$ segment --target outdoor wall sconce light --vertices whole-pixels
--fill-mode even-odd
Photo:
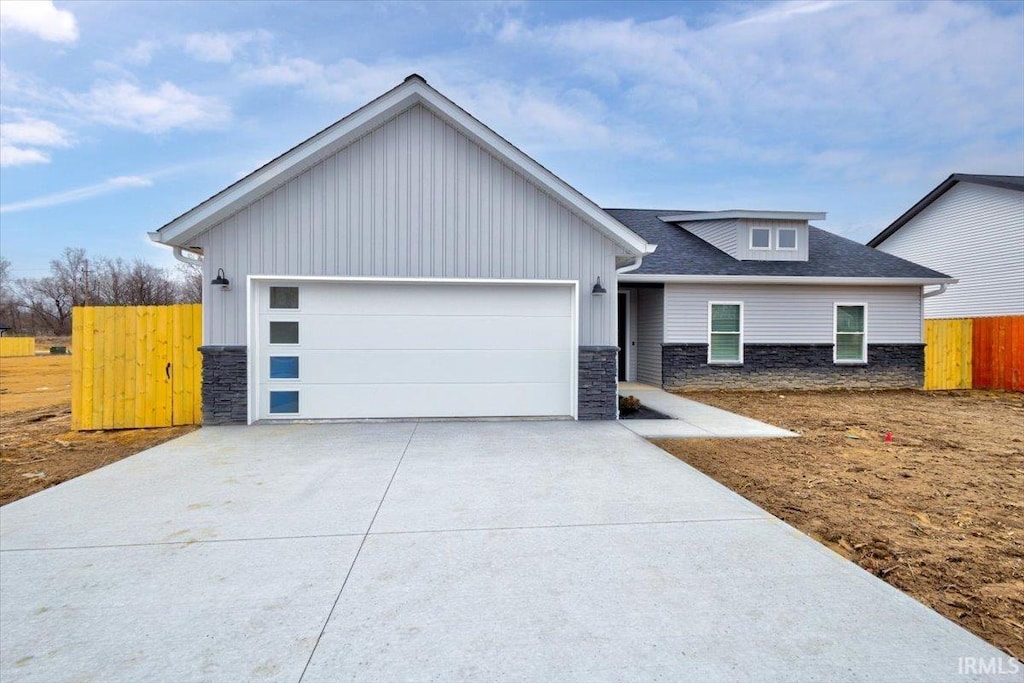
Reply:
[[[596,282],[592,290],[592,295],[598,296],[605,295],[608,291],[602,286],[600,277],[598,277]]]
[[[223,291],[228,291],[230,288],[230,282],[225,276],[223,268],[219,268],[217,272],[217,276],[210,283],[215,286],[219,286]]]

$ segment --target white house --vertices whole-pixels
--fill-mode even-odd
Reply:
[[[955,276],[960,281],[943,295],[925,300],[925,318],[967,318],[993,316],[1024,315],[1024,176],[1005,176],[953,174],[872,239],[867,245]]]
[[[612,419],[617,417],[617,378],[638,378],[669,386],[745,384],[906,386],[919,384],[923,365],[920,331],[922,286],[950,281],[949,277],[808,226],[812,214],[643,212],[602,209],[427,84],[414,74],[403,83],[160,228],[150,238],[202,259],[204,278],[203,404],[205,424],[283,419],[521,416]]]

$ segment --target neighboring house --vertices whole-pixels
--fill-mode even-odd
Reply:
[[[953,174],[867,243],[872,247],[950,274],[959,280],[943,296],[927,299],[924,312],[926,318],[963,318],[1024,315],[1024,176],[1006,176]]]
[[[921,370],[921,285],[949,281],[942,275],[806,226],[807,214],[777,215],[768,221],[723,215],[703,220],[680,216],[659,220],[666,212],[604,211],[414,75],[390,91],[152,233],[153,240],[202,257],[204,280],[203,404],[205,424],[280,419],[523,416],[615,419],[620,345],[626,375],[669,386],[700,386],[705,380],[779,384],[919,386]],[[741,245],[727,234],[750,227],[770,227],[766,251],[756,230]],[[619,281],[636,305],[620,317]],[[742,355],[727,366],[716,356],[738,346]],[[692,276],[697,263],[704,280],[678,281]],[[709,337],[715,351],[708,365]]]
[[[693,212],[665,210],[608,209],[609,213],[658,248],[637,269],[619,275],[620,345],[624,350],[618,377],[673,388],[920,387],[924,368],[921,322],[922,286],[952,282],[947,276],[809,225],[809,220],[825,218],[823,213],[760,211]]]

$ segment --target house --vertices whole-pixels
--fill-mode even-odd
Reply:
[[[869,246],[928,266],[955,276],[960,281],[943,296],[927,299],[924,311],[925,318],[965,318],[1024,315],[1024,176],[952,174],[913,206],[868,242]]]
[[[659,210],[608,209],[610,214],[658,248],[638,268],[619,274],[619,346],[624,350],[618,373],[621,380],[636,380],[669,388],[889,388],[922,386],[924,365],[921,320],[923,286],[953,282],[945,275],[811,226],[809,221],[825,218],[824,213],[737,210],[710,212]]]
[[[695,378],[722,371],[747,380],[772,348],[788,364],[805,363],[798,342],[829,363],[815,370],[817,382],[909,385],[920,381],[920,310],[922,285],[948,281],[942,275],[806,226],[807,214],[782,214],[766,222],[737,213],[705,219],[654,212],[605,211],[439,93],[415,74],[403,83],[150,234],[152,240],[173,247],[178,258],[201,257],[204,273],[203,403],[205,424],[281,419],[531,416],[616,419],[618,378],[641,377],[671,386],[687,386],[691,359]],[[687,281],[686,250],[690,249],[721,282]],[[748,246],[731,246],[724,232],[754,224]],[[741,357],[722,366],[717,355],[739,343]],[[710,365],[697,348],[709,341],[714,350]],[[762,249],[760,227],[771,226],[767,252]],[[774,276],[770,297],[761,292],[767,276]],[[718,302],[739,302],[739,309],[716,308]],[[738,323],[738,340],[727,336]],[[832,357],[837,338],[842,350]]]

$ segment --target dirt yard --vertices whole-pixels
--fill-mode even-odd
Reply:
[[[0,358],[0,506],[52,486],[191,431],[194,427],[160,429],[83,432],[70,431],[71,418],[70,407],[71,356],[39,355],[33,357]]]
[[[801,433],[800,439],[744,440],[660,440],[658,445],[1015,657],[1024,659],[1024,394],[986,392],[836,391],[832,392],[691,392],[682,395]],[[892,432],[892,442],[885,443],[886,431]]]

